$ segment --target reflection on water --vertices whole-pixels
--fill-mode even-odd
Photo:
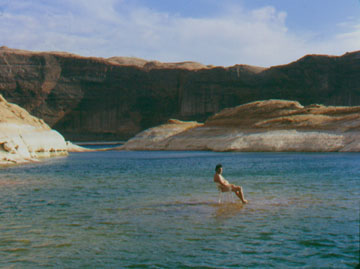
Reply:
[[[213,212],[212,214],[209,214],[209,216],[213,216],[216,218],[223,219],[230,218],[237,215],[243,209],[244,205],[240,202],[222,202],[220,203],[216,201],[186,201],[182,202],[178,201],[176,202],[166,203],[154,204],[138,209],[143,212],[150,212],[155,214],[157,212],[170,212],[179,214],[179,212],[190,215],[194,214],[194,211]]]
[[[190,267],[227,268],[231,267],[278,268],[299,267],[322,268],[353,268],[358,261],[359,219],[358,198],[360,194],[359,154],[293,154],[177,152],[95,152],[79,154],[72,154],[68,157],[38,164],[7,168],[0,171],[0,267],[31,268],[54,267],[64,268],[91,267],[179,268]],[[212,181],[213,169],[218,162],[224,164],[224,176],[230,181],[243,186],[249,204],[243,205],[237,198],[230,202],[218,203],[218,191]]]
[[[214,216],[218,219],[224,219],[233,217],[238,214],[240,213],[244,206],[242,203],[238,202],[236,203],[220,203],[215,204],[215,208],[216,208]]]

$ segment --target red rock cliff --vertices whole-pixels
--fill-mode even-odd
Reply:
[[[240,65],[226,68],[207,66],[192,62],[163,64],[155,61],[150,62],[139,59],[115,57],[107,59],[77,56],[69,53],[51,52],[33,52],[17,50],[1,47],[0,52],[0,92],[10,101],[22,106],[34,115],[45,120],[49,125],[62,133],[69,140],[126,139],[146,128],[160,124],[172,118],[203,121],[209,116],[223,109],[254,101],[274,98],[297,100],[303,104],[319,103],[327,105],[360,105],[360,52],[349,53],[339,57],[329,56],[310,55],[288,65],[265,68]]]

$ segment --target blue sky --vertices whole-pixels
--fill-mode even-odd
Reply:
[[[206,64],[229,66],[236,64],[245,64],[263,66],[286,64],[308,54],[322,54],[341,55],[349,51],[360,50],[360,0],[354,0],[240,0],[101,0],[0,0],[0,44],[13,48],[38,51],[65,51],[85,56],[109,57],[114,56],[122,56],[135,57],[166,62],[195,61]]]

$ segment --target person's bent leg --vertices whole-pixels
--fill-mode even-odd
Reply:
[[[244,196],[243,191],[241,186],[237,186],[233,185],[232,188],[233,192],[239,197],[242,202],[246,204],[247,203],[249,202],[244,198]]]

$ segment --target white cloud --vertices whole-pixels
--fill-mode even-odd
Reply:
[[[338,44],[339,48],[346,48],[348,52],[349,51],[360,50],[360,22],[358,22],[348,23],[347,28],[348,29],[346,32],[339,34],[338,33],[335,37],[334,43]]]
[[[344,32],[320,41],[315,41],[311,38],[293,33],[286,27],[286,13],[270,6],[255,10],[246,10],[239,6],[227,6],[215,17],[192,18],[158,12],[142,7],[131,5],[129,1],[106,0],[100,1],[95,0],[33,1],[33,6],[29,6],[26,0],[17,0],[8,3],[3,9],[0,19],[0,44],[16,48],[47,51],[51,50],[66,51],[88,56],[132,56],[163,61],[196,61],[206,64],[222,65],[247,64],[266,66],[288,63],[309,53],[318,53],[341,54],[349,50],[359,49],[360,34],[359,25],[344,28]]]

